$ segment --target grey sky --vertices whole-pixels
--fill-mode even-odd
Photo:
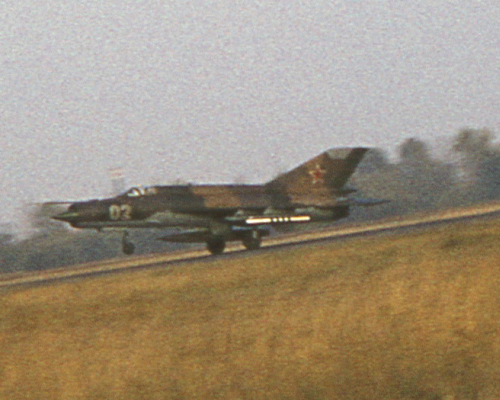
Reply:
[[[3,161],[0,176],[4,192],[0,222],[19,216],[19,202],[100,197],[110,194],[109,168],[123,165],[129,184],[171,182],[177,178],[197,182],[229,182],[242,175],[248,182],[261,182],[331,146],[372,145],[391,151],[407,137],[427,139],[452,137],[462,126],[487,127],[500,133],[500,4],[498,0],[442,1],[356,1],[316,0],[312,1],[170,0],[93,0],[9,0],[0,2],[0,156]]]

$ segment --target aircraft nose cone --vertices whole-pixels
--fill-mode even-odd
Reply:
[[[65,212],[52,217],[52,219],[58,220],[66,222],[73,222],[77,221],[80,216],[80,214],[76,212],[74,212],[68,211],[70,212]]]

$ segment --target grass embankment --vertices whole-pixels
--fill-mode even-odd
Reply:
[[[367,238],[289,250],[271,254],[255,254],[245,259],[230,261],[215,260],[184,267],[168,268],[5,292],[0,297],[0,399],[9,399],[328,399],[500,399],[500,255],[499,251],[500,221],[488,223],[456,224],[430,231],[394,237]]]

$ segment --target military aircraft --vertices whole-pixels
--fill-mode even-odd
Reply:
[[[206,243],[207,249],[213,254],[223,253],[227,241],[241,241],[246,249],[252,250],[260,248],[262,238],[270,233],[269,226],[327,221],[334,221],[348,216],[350,207],[356,205],[369,206],[379,204],[384,200],[357,199],[348,196],[356,190],[345,185],[369,148],[332,148],[263,185],[182,185],[135,187],[116,197],[72,203],[66,211],[51,218],[69,223],[72,227],[101,230],[109,228],[123,228],[122,249],[125,254],[132,254],[136,248],[128,238],[128,230],[134,228],[182,229],[158,239],[169,242]]]

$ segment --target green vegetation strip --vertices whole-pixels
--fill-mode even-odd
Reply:
[[[0,299],[0,398],[11,399],[347,399],[492,399],[500,398],[500,301],[499,254],[500,221],[457,223],[429,231],[398,236],[356,239],[345,243],[332,243],[268,254],[255,254],[245,259],[223,261],[216,259],[180,268],[172,267],[26,289],[13,289],[3,292]]]

